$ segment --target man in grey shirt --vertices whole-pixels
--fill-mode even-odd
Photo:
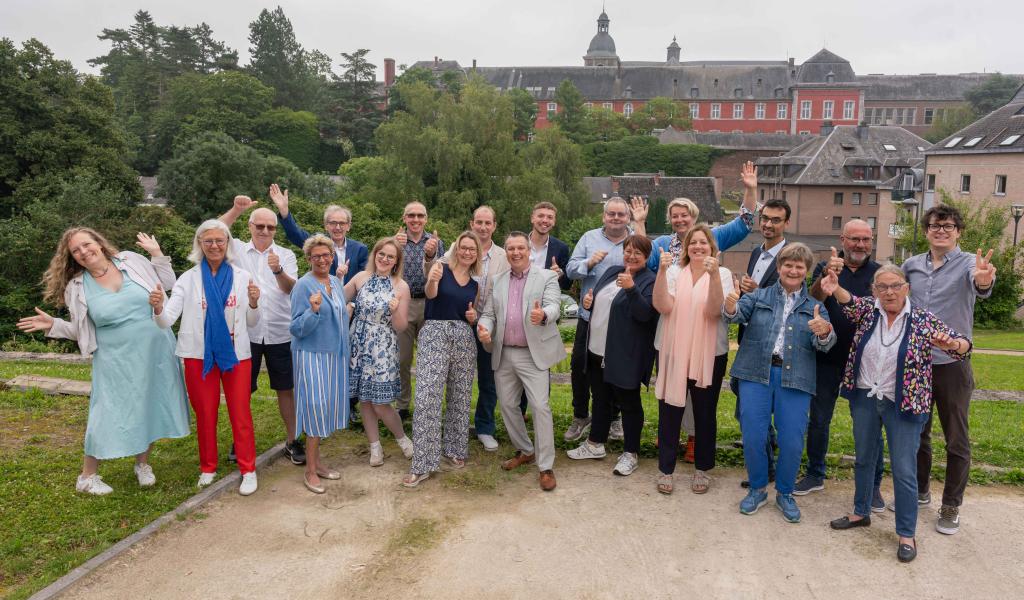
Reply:
[[[972,338],[975,301],[991,296],[996,270],[990,261],[993,252],[984,257],[980,249],[974,255],[963,252],[958,245],[964,226],[963,218],[956,207],[937,205],[927,210],[922,220],[929,246],[929,252],[911,257],[904,263],[903,269],[910,286],[912,304],[932,312],[947,325],[968,339]],[[932,378],[933,404],[937,409],[946,443],[947,465],[942,501],[936,528],[942,534],[956,534],[959,530],[959,510],[968,480],[970,463],[970,444],[968,432],[969,403],[974,389],[973,373],[970,361],[956,361],[940,350],[934,348]],[[929,486],[932,463],[931,433],[932,419],[931,414],[922,431],[917,460],[918,504],[928,504],[930,500]]]

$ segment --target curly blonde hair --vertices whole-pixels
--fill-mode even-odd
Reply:
[[[64,306],[64,293],[69,282],[84,270],[73,256],[69,247],[71,238],[78,233],[88,234],[100,247],[108,259],[112,258],[118,253],[118,249],[103,236],[92,228],[84,227],[74,227],[66,230],[62,235],[50,264],[42,278],[42,282],[44,289],[43,300],[48,303],[58,307]]]

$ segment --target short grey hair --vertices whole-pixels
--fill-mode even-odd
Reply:
[[[336,252],[336,247],[332,239],[323,234],[317,233],[307,238],[303,245],[302,249],[305,257],[308,259],[313,248],[319,246],[324,246],[330,248],[332,255]]]
[[[780,251],[776,259],[777,267],[781,267],[785,261],[802,261],[809,271],[814,263],[814,256],[809,247],[802,243],[794,242],[796,243],[787,243]]]
[[[351,225],[352,221],[352,214],[351,210],[341,205],[331,204],[326,207],[324,211],[324,217],[323,219],[326,224],[329,215],[336,212],[343,212]]]
[[[230,230],[227,225],[216,219],[210,219],[203,222],[197,229],[194,236],[192,250],[188,256],[188,260],[195,264],[199,264],[204,258],[200,242],[200,237],[208,231],[215,230],[219,230],[225,234],[227,241],[225,253],[225,260],[229,262],[233,260],[234,256],[231,243],[232,237]]]
[[[276,220],[277,218],[275,213],[271,210],[265,207],[260,207],[253,210],[250,214],[248,218],[248,223],[251,224],[254,222],[255,218],[258,214],[262,214],[261,211],[265,211],[267,213]]]
[[[880,275],[888,273],[898,276],[903,282],[907,282],[907,278],[902,268],[894,264],[887,264],[878,268],[874,274],[872,280],[872,284],[876,283]]]
[[[625,198],[618,196],[613,196],[605,201],[603,204],[602,211],[606,211],[608,206],[613,203],[619,203],[623,204],[626,210],[627,216],[631,222],[632,220],[632,211],[631,207],[629,203]]]

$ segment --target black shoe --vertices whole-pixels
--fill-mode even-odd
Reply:
[[[732,447],[739,449],[743,449],[744,445],[742,440],[737,440],[732,443]]]
[[[306,462],[306,456],[304,446],[302,442],[297,439],[290,443],[286,443],[284,450],[285,454],[294,465],[304,465]]]
[[[871,525],[871,521],[870,517],[864,517],[859,520],[853,521],[847,516],[843,516],[842,518],[836,519],[830,522],[830,528],[837,530],[845,530],[860,527],[867,527]]]
[[[227,460],[232,463],[237,463],[237,459],[234,444],[232,444],[228,453]]]
[[[746,489],[750,487],[750,483],[749,480],[745,479],[740,482],[740,487]]]
[[[402,421],[409,421],[411,417],[411,412],[407,409],[400,409],[398,412],[400,417]]]
[[[916,545],[916,539],[915,542],[915,547],[908,544],[899,544],[897,554],[898,561],[902,563],[908,563],[914,560],[917,554]]]

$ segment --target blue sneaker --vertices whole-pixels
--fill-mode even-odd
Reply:
[[[792,523],[799,523],[801,518],[801,512],[792,494],[786,494],[778,493],[776,497],[776,503],[777,507],[782,513],[786,521]]]
[[[740,504],[740,513],[747,515],[751,515],[757,512],[757,510],[767,502],[767,493],[764,487],[759,489],[750,489],[747,494]]]

